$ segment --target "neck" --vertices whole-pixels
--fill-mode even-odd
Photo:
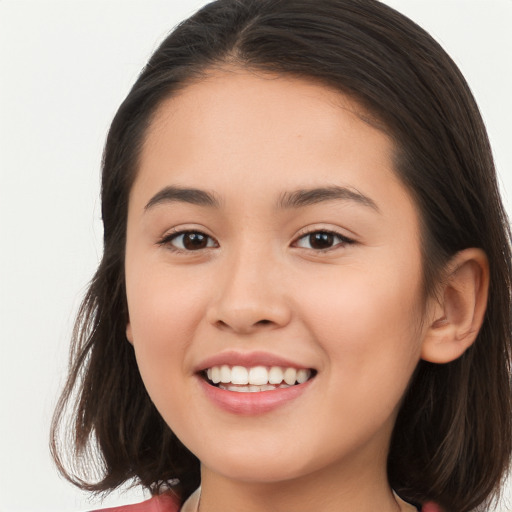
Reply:
[[[364,475],[357,471],[343,471],[343,468],[324,468],[320,471],[301,477],[279,482],[246,482],[228,478],[202,466],[202,484],[200,512],[236,512],[242,510],[246,512],[266,512],[270,510],[274,512],[309,512],[313,510],[320,512],[373,512],[377,509],[381,512],[397,512],[408,509],[399,504],[388,484],[386,475],[385,464],[374,462],[361,469]]]

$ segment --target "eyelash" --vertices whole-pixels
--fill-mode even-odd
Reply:
[[[176,231],[165,235],[162,239],[158,241],[158,245],[165,246],[170,250],[177,253],[187,253],[198,252],[202,250],[218,247],[218,243],[210,236],[198,230],[184,230],[180,231]],[[294,240],[293,245],[296,247],[312,250],[317,253],[325,253],[335,249],[349,245],[354,244],[355,240],[349,238],[335,231],[323,229],[317,229],[312,231],[304,232]],[[315,249],[312,247],[303,247],[296,245],[302,240],[315,235],[319,235],[328,236],[340,240],[335,245],[325,248]],[[194,249],[188,249],[185,247],[175,247],[172,242],[181,237],[183,237],[187,235],[198,235],[207,239],[207,246]],[[215,245],[209,245],[212,240]]]
[[[176,231],[165,235],[162,239],[158,241],[158,245],[165,246],[171,251],[181,253],[186,253],[197,252],[200,250],[213,248],[207,244],[211,241],[215,239],[206,234],[198,230],[183,230],[181,231]],[[183,237],[187,235],[198,235],[207,239],[207,243],[206,247],[202,247],[198,249],[188,249],[184,247],[183,248],[175,246],[171,243],[180,237]],[[215,244],[217,244],[213,247],[218,247],[217,241]]]
[[[315,230],[309,231],[301,234],[294,242],[295,245],[300,241],[309,237],[320,234],[325,236],[326,235],[335,239],[337,238],[340,241],[334,245],[330,247],[318,249],[310,248],[305,248],[313,250],[318,253],[324,253],[342,247],[356,243],[355,240],[349,238],[335,231],[323,229],[317,229]]]

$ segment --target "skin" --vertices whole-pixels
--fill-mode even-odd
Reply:
[[[133,344],[142,378],[154,403],[170,427],[202,463],[201,512],[228,511],[397,511],[411,508],[393,498],[386,476],[386,460],[390,437],[401,399],[422,352],[436,310],[422,294],[419,218],[413,200],[392,169],[393,144],[384,132],[363,121],[361,107],[340,93],[310,82],[237,70],[217,71],[162,104],[149,129],[129,202],[126,254],[126,284],[130,319],[127,329],[128,340]],[[281,356],[318,372],[305,393],[267,414],[242,416],[218,408],[203,393],[195,371],[202,360],[228,350],[242,352],[261,351]],[[364,196],[367,202],[347,197],[287,208],[277,206],[282,195],[296,190],[340,186]],[[165,199],[150,201],[168,186],[194,188],[210,192],[218,201],[218,207]],[[190,229],[208,235],[206,248],[187,251],[172,233]],[[352,240],[349,244],[335,237],[329,251],[315,249],[306,233],[330,231]]]

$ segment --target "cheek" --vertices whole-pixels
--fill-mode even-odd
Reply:
[[[127,272],[127,299],[133,343],[140,372],[150,394],[155,401],[154,390],[160,395],[165,388],[178,386],[179,378],[185,370],[187,348],[193,337],[193,333],[199,323],[204,316],[204,292],[199,285],[194,286],[195,280],[174,277],[167,271],[147,273],[128,267]]]
[[[383,269],[377,265],[358,268],[342,268],[336,277],[318,282],[311,280],[307,295],[303,293],[304,317],[330,359],[345,370],[339,375],[347,375],[351,379],[355,376],[378,374],[384,377],[386,373],[395,371],[405,375],[413,370],[419,358],[422,335],[420,327],[422,308],[419,266],[409,264],[403,267],[397,266],[393,269]]]
[[[200,319],[204,314],[204,308],[205,292],[202,280],[192,278],[185,272],[172,272],[164,266],[160,270],[155,264],[151,272],[144,272],[143,268],[127,267],[127,298],[130,321],[135,340],[139,337],[146,343],[169,342],[169,338],[178,339],[189,330],[191,325]],[[147,333],[154,335],[148,338]]]
[[[397,281],[396,276],[387,275],[380,281],[377,274],[361,276],[355,272],[350,278],[347,273],[342,280],[322,286],[317,289],[311,288],[306,305],[308,326],[324,353],[326,364],[324,369],[325,403],[318,409],[326,413],[318,420],[332,425],[333,445],[337,443],[336,432],[345,432],[347,439],[368,438],[385,424],[391,427],[406,388],[420,358],[421,336],[419,325],[421,318],[421,304],[418,290],[410,280]],[[347,423],[346,417],[358,417],[358,421]]]
[[[162,276],[158,277],[146,275],[134,281],[127,280],[127,293],[131,328],[133,335],[133,344],[138,368],[147,391],[153,402],[168,425],[179,428],[184,420],[182,411],[186,410],[193,399],[190,389],[184,386],[191,370],[187,364],[187,353],[195,326],[203,315],[201,306],[191,286],[186,294],[180,284]],[[186,431],[186,427],[181,427],[181,431]]]

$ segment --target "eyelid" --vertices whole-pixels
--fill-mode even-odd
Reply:
[[[178,253],[189,254],[203,252],[206,250],[219,247],[219,244],[215,238],[207,233],[205,229],[190,227],[175,227],[165,233],[162,237],[157,240],[156,244],[165,247],[169,250]],[[321,226],[316,226],[302,229],[295,237],[291,245],[301,249],[310,250],[319,253],[331,251],[347,245],[351,245],[356,243],[355,239],[347,236],[338,230]],[[316,233],[325,233],[336,237],[341,241],[331,247],[320,249],[302,247],[298,245],[299,241]],[[179,237],[190,233],[199,234],[209,239],[206,247],[195,249],[189,249],[177,247],[171,243]],[[209,244],[213,240],[213,245]]]
[[[215,238],[199,228],[191,228],[173,228],[165,233],[156,243],[157,245],[162,246],[173,252],[187,254],[199,253],[209,249],[219,247],[219,245]],[[200,234],[214,242],[214,246],[207,245],[206,247],[194,250],[177,247],[171,243],[179,237],[191,233]]]
[[[356,243],[355,239],[347,236],[339,231],[335,229],[318,226],[319,227],[306,228],[300,232],[294,239],[293,243],[291,244],[295,246],[302,249],[311,250],[317,253],[327,252],[347,245],[351,245]],[[326,233],[338,237],[341,241],[341,243],[336,244],[331,247],[324,249],[318,249],[310,248],[310,249],[298,246],[297,243],[302,239],[316,233]]]

